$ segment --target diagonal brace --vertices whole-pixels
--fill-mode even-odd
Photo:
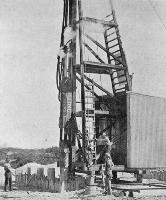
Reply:
[[[77,76],[76,75],[76,79],[81,83],[81,79]],[[89,91],[90,89],[86,83],[85,86]],[[94,91],[94,95],[97,96],[95,97],[99,99],[99,97]]]
[[[94,84],[97,88],[101,90],[108,95],[112,97],[115,96],[106,90],[101,86],[91,79],[84,74],[85,79],[87,79],[90,83]],[[79,71],[78,73],[80,74]]]
[[[83,43],[86,48],[93,54],[96,58],[97,59],[102,63],[104,63],[104,62],[94,51],[90,46],[89,48],[89,45],[84,42],[85,43]]]
[[[87,34],[83,34],[95,44],[107,53],[111,56],[117,61],[125,67],[127,67],[127,65],[122,61],[118,58],[112,53],[104,47],[98,42],[92,38],[92,37]]]

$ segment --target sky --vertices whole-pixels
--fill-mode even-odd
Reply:
[[[57,136],[59,133],[58,127],[59,109],[59,103],[57,97],[56,78],[57,52],[59,48],[62,19],[62,12],[63,6],[62,1],[54,0],[0,0],[0,146],[15,146],[29,148],[34,148],[52,146],[58,145],[59,140]]]
[[[51,146],[58,146],[59,140],[59,130],[58,126],[59,118],[59,109],[58,92],[56,86],[56,76],[57,54],[59,49],[62,19],[63,0],[0,0],[0,147],[5,147],[9,146],[25,148],[43,148]],[[162,0],[150,0],[160,16],[157,16],[149,0],[114,0],[114,5],[121,35],[124,48],[130,73],[134,73],[133,84],[133,91],[145,94],[156,96],[166,97],[166,38],[166,28],[163,26],[166,25],[166,1]]]

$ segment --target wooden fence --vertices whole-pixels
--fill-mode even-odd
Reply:
[[[37,170],[37,174],[31,174],[31,170],[29,169],[28,168],[27,173],[20,173],[16,175],[16,183],[18,188],[20,189],[24,189],[40,191],[55,192],[61,192],[61,182],[60,178],[56,178],[55,175],[55,168],[48,168],[46,177],[44,174],[44,169],[42,168],[38,168]],[[76,175],[72,180],[69,179],[64,181],[64,190],[67,191],[73,191],[85,188],[87,183],[87,181],[86,177],[80,175]]]
[[[26,173],[20,173],[16,175],[16,184],[19,189],[28,190],[34,190],[39,191],[52,192],[56,193],[57,192],[61,192],[62,186],[62,184],[60,178],[55,177],[55,168],[48,168],[47,173],[47,175],[44,174],[44,169],[42,168],[38,168],[36,174],[31,174],[31,170],[29,167]],[[65,176],[64,181],[64,190],[67,191],[73,191],[81,189],[84,189],[88,184],[89,186],[89,179],[85,176],[79,174],[75,174],[77,175],[72,179],[67,179],[67,176]],[[162,170],[149,170],[151,171],[147,171],[147,173],[143,175],[143,178],[148,179],[154,179],[166,182],[166,171]]]

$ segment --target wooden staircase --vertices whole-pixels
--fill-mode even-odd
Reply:
[[[107,20],[109,20],[113,23],[117,25],[115,26],[111,26],[106,29],[104,35],[106,48],[111,54],[107,53],[108,63],[111,65],[120,66],[123,68],[121,69],[113,69],[111,75],[110,74],[111,77],[113,93],[115,94],[125,92],[129,90],[131,90],[130,81],[130,77],[128,73],[128,70],[125,55],[122,46],[121,38],[119,32],[118,26],[116,20],[114,10],[112,10],[112,12],[108,17],[107,15]]]

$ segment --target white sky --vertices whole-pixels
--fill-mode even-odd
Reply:
[[[0,146],[10,146],[28,148],[46,147],[58,145],[59,141],[59,130],[58,126],[59,114],[59,105],[56,86],[56,59],[60,41],[62,18],[63,0],[0,0]],[[158,96],[166,97],[166,30],[157,17],[148,0],[114,0],[114,4],[123,45],[126,55],[130,73],[134,72],[133,91]],[[166,24],[166,0],[152,0],[164,24]]]

